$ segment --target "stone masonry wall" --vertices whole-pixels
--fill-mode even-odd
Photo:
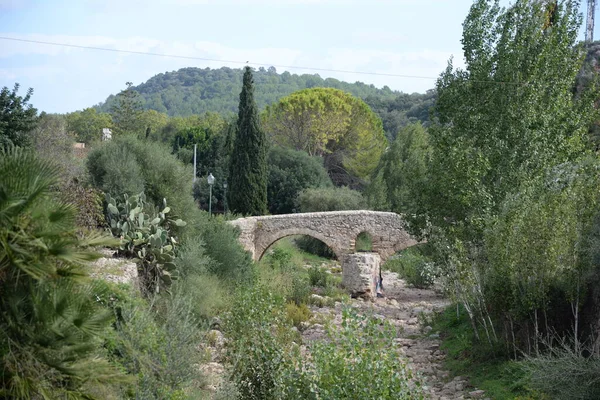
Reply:
[[[373,246],[372,251],[379,254],[383,262],[395,252],[411,246],[418,243],[405,230],[405,223],[400,215],[394,213],[360,210],[358,211],[346,211],[305,213],[252,217],[229,221],[241,230],[239,239],[244,248],[250,252],[254,260],[259,260],[269,246],[281,238],[292,235],[309,235],[322,241],[332,249],[341,261],[343,254],[351,254],[355,252],[355,239],[362,232],[366,232],[371,235]]]

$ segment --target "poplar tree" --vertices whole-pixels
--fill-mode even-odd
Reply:
[[[265,133],[260,129],[257,110],[254,98],[254,89],[251,68],[246,66],[243,79],[243,86],[240,96],[237,130],[230,164],[228,200],[229,206],[232,212],[247,215],[262,215],[267,213],[267,167],[266,162],[267,146]]]

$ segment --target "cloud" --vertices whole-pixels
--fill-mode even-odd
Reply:
[[[408,92],[422,92],[433,87],[437,77],[444,68],[452,53],[425,49],[417,51],[399,51],[352,48],[329,48],[313,52],[290,48],[264,47],[245,48],[228,46],[212,41],[173,41],[136,36],[121,38],[106,36],[28,35],[0,33],[0,35],[22,39],[147,53],[176,55],[183,58],[163,57],[49,45],[45,44],[3,41],[0,56],[0,86],[11,85],[16,81],[39,88],[40,98],[46,93],[53,101],[48,105],[40,103],[40,108],[48,111],[63,112],[92,105],[123,88],[125,81],[131,81],[138,84],[161,72],[175,70],[186,67],[219,68],[223,66],[239,68],[248,61],[253,67],[274,65],[280,73],[286,70],[292,73],[316,73],[325,78],[330,77],[350,82],[360,81],[380,87],[386,85],[393,89]],[[342,71],[357,71],[370,72],[375,74],[357,74]],[[399,75],[404,76],[381,76],[376,74]],[[429,79],[418,79],[413,76],[423,76]]]

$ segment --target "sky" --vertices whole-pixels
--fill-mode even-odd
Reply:
[[[142,83],[158,73],[189,67],[211,68],[274,65],[278,72],[309,73],[351,82],[359,81],[410,93],[432,89],[436,78],[452,56],[456,67],[463,64],[461,46],[462,23],[473,0],[0,0],[0,37],[196,58],[189,59],[84,49],[0,39],[0,87],[21,84],[21,95],[30,87],[35,90],[30,102],[40,111],[64,113],[91,107],[125,88],[125,82]],[[359,74],[335,71],[369,72],[373,74]]]

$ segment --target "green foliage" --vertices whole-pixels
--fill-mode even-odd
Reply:
[[[372,250],[372,239],[371,235],[367,232],[362,232],[356,237],[355,244],[355,251],[358,252],[371,252]]]
[[[295,211],[296,203],[296,199],[300,191],[307,188],[332,187],[332,184],[323,165],[321,160],[311,157],[304,152],[284,148],[277,146],[273,146],[270,150],[268,156],[268,169],[269,173],[267,189],[268,207],[271,214],[280,214],[291,213]]]
[[[73,206],[55,199],[50,189],[58,183],[58,170],[46,161],[36,158],[32,153],[11,146],[0,152],[0,329],[3,333],[0,337],[0,397],[18,399],[41,398],[57,398],[88,399],[89,387],[95,385],[111,385],[123,380],[122,375],[108,364],[100,349],[102,337],[110,322],[110,314],[102,311],[94,299],[96,288],[85,283],[85,263],[97,258],[96,253],[86,250],[87,246],[113,244],[108,239],[97,235],[80,240],[75,233]]]
[[[330,279],[330,275],[325,268],[315,266],[311,266],[313,267],[308,268],[308,276],[310,285],[314,287],[319,287],[324,288],[328,286]]]
[[[67,114],[65,117],[67,125],[67,130],[70,134],[74,135],[78,142],[82,142],[88,144],[88,145],[100,141],[102,137],[102,130],[105,128],[113,129],[113,123],[111,115],[107,113],[99,113],[93,108],[86,108],[86,109]]]
[[[452,235],[467,240],[479,240],[487,218],[496,214],[506,196],[517,191],[521,185],[554,165],[574,159],[583,153],[587,129],[593,116],[593,100],[598,97],[596,89],[574,98],[572,92],[574,80],[581,66],[583,53],[577,38],[580,19],[576,2],[569,0],[559,2],[554,14],[555,20],[551,28],[543,29],[546,13],[545,3],[520,0],[506,9],[499,8],[497,1],[478,0],[473,5],[464,23],[463,42],[466,70],[453,70],[451,62],[437,81],[436,119],[429,129],[432,154],[429,207],[431,221],[442,228],[452,226]]]
[[[299,208],[301,212],[315,212],[330,211],[353,210],[360,210],[366,208],[365,201],[360,192],[344,187],[339,188],[311,188],[301,191],[298,197],[297,202]]]
[[[244,250],[237,239],[239,234],[236,228],[227,222],[220,216],[214,216],[211,218],[207,213],[198,211],[188,222],[188,228],[182,239],[187,242],[191,241],[202,240],[206,253],[213,261],[210,263],[207,271],[229,282],[236,282],[248,278],[251,272],[252,260],[250,254]]]
[[[192,220],[192,215],[197,208],[194,203],[191,193],[192,173],[190,167],[186,167],[170,153],[169,147],[155,142],[139,140],[130,136],[120,136],[102,144],[94,149],[88,156],[87,165],[92,184],[96,187],[112,196],[119,196],[123,194],[134,195],[143,191],[147,197],[148,202],[156,206],[161,205],[166,197],[168,199],[172,210],[171,214],[180,217],[188,222]]]
[[[123,134],[127,133],[132,134],[138,134],[142,133],[142,127],[140,123],[140,119],[142,112],[142,103],[138,92],[133,88],[133,84],[130,82],[126,83],[127,89],[123,90],[116,96],[116,101],[111,105],[110,112],[112,116],[114,131],[118,134]]]
[[[134,257],[140,260],[142,279],[145,289],[150,293],[154,292],[158,293],[161,288],[168,288],[171,284],[173,279],[177,279],[177,268],[175,262],[175,247],[178,243],[172,233],[172,226],[182,227],[187,224],[180,219],[174,220],[168,219],[166,215],[170,212],[170,208],[166,206],[166,200],[164,200],[164,209],[149,214],[145,213],[146,196],[142,193],[134,196],[123,195],[123,201],[118,202],[108,194],[106,195],[107,211],[107,221],[114,236],[122,239],[118,251],[126,257]]]
[[[228,199],[229,206],[232,212],[247,215],[263,215],[267,213],[267,141],[264,133],[260,128],[257,110],[254,98],[254,87],[251,69],[246,67],[243,80],[243,85],[240,98],[237,128],[230,166],[229,177],[230,189]]]
[[[423,199],[423,188],[428,186],[427,166],[430,160],[431,152],[428,141],[428,134],[421,124],[417,123],[405,127],[400,130],[395,140],[382,157],[371,184],[365,193],[371,207],[380,210],[387,210],[406,215],[411,222],[416,222],[414,216],[421,210]]]
[[[444,368],[448,370],[452,376],[465,376],[469,378],[470,384],[485,391],[487,397],[499,400],[548,400],[527,386],[527,374],[516,362],[507,360],[506,355],[507,349],[503,346],[492,348],[488,345],[478,340],[474,334],[471,322],[468,314],[462,306],[453,305],[436,315],[433,322],[433,330],[439,332],[442,339],[441,349],[447,354],[443,364]]]
[[[594,251],[591,234],[599,210],[597,188],[600,183],[599,173],[600,167],[596,159],[589,159],[576,164],[563,164],[558,166],[543,179],[532,182],[531,186],[503,202],[504,208],[486,234],[485,238],[488,266],[481,274],[488,284],[484,289],[487,305],[493,316],[512,321],[512,333],[518,338],[514,346],[525,347],[525,343],[520,343],[519,332],[528,329],[538,333],[540,329],[537,313],[545,314],[544,324],[560,335],[571,329],[577,341],[583,328],[579,319],[590,276],[597,267],[589,253]],[[537,347],[539,337],[533,340]]]
[[[318,239],[308,236],[303,236],[295,239],[295,243],[297,247],[305,252],[321,257],[328,259],[332,259],[336,258],[336,256],[332,249],[324,243]]]
[[[315,342],[310,348],[311,362],[303,365],[296,373],[301,376],[288,375],[291,392],[304,393],[305,396],[296,398],[315,398],[331,400],[344,399],[423,399],[424,395],[421,388],[421,383],[414,377],[405,360],[395,349],[392,341],[396,336],[395,328],[388,324],[380,325],[380,321],[372,317],[360,315],[350,307],[342,310],[342,325],[338,331],[333,327],[328,328],[329,341]]]
[[[187,116],[209,112],[217,112],[225,115],[237,112],[239,100],[236,95],[245,70],[225,67],[217,69],[191,67],[157,75],[134,88],[140,95],[146,109],[150,109],[173,116]],[[361,98],[371,96],[392,101],[400,94],[385,87],[381,89],[360,82],[348,83],[331,78],[324,79],[315,74],[296,75],[285,72],[280,74],[272,67],[267,69],[263,68],[253,71],[257,85],[256,96],[257,107],[261,109],[298,90],[315,87],[329,87],[343,90]],[[98,109],[107,113],[117,98],[112,94]]]
[[[199,386],[202,378],[196,368],[196,364],[203,360],[196,347],[201,339],[201,332],[194,317],[189,299],[177,293],[163,299],[153,298],[154,307],[135,290],[127,286],[118,286],[105,282],[98,282],[106,288],[98,297],[98,302],[114,313],[116,321],[106,344],[112,360],[130,375],[136,377],[135,385],[122,389],[122,398],[147,399],[182,399],[184,391]]]
[[[281,381],[282,373],[292,362],[291,342],[293,338],[281,298],[276,297],[265,289],[259,287],[243,288],[230,313],[225,322],[226,334],[229,339],[227,350],[227,357],[231,366],[230,378],[235,384],[241,399],[279,399],[282,388]]]
[[[572,399],[589,400],[600,398],[600,383],[597,378],[600,374],[600,359],[591,346],[585,346],[563,340],[550,348],[549,352],[533,357],[528,357],[520,364],[530,377],[530,386],[546,394],[551,398],[558,400],[568,400]]]
[[[278,103],[267,107],[262,117],[263,126],[273,141],[279,145],[305,151],[312,156],[323,156],[331,154],[330,161],[327,165],[329,172],[343,167],[356,177],[364,178],[374,170],[387,144],[381,121],[363,101],[341,90],[328,88],[313,88],[299,91],[281,99]]]
[[[294,302],[290,302],[285,305],[285,309],[287,318],[288,318],[292,325],[298,328],[301,326],[301,323],[309,320],[311,316],[311,312],[307,305],[303,303],[298,305]]]
[[[11,92],[6,86],[0,92],[0,147],[6,148],[11,145],[18,146],[28,146],[30,143],[29,132],[34,129],[37,123],[37,109],[33,108],[31,104],[27,104],[33,93],[33,89],[29,89],[24,97],[18,96],[19,85],[17,82]]]
[[[370,95],[363,99],[371,108],[381,118],[386,135],[390,142],[394,141],[398,132],[405,127],[412,124],[421,123],[425,125],[429,124],[429,111],[434,105],[436,97],[436,91],[432,89],[423,94],[415,93],[410,94],[406,93],[401,93],[392,98],[379,95]]]
[[[434,263],[417,249],[410,248],[397,255],[392,257],[381,267],[397,273],[409,284],[418,288],[427,288],[432,286],[439,272]]]

